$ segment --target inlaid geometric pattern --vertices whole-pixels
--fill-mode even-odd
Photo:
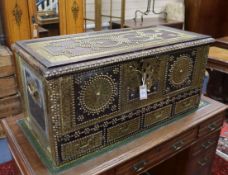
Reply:
[[[76,123],[78,124],[101,117],[104,115],[109,115],[119,110],[120,106],[119,105],[119,96],[120,74],[120,69],[118,65],[116,66],[107,67],[94,70],[86,71],[82,73],[75,75],[75,97],[76,95],[75,107]]]
[[[32,55],[35,55],[40,58],[39,61],[44,65],[48,66],[52,66],[79,62],[84,61],[92,60],[97,58],[106,57],[112,55],[126,53],[133,51],[139,50],[143,50],[147,48],[151,48],[155,47],[168,45],[174,43],[188,41],[198,37],[197,35],[163,27],[154,27],[156,28],[151,28],[136,30],[117,31],[105,32],[96,34],[76,36],[74,35],[63,38],[58,36],[56,39],[48,40],[43,40],[31,43],[26,43]]]
[[[171,82],[173,86],[177,87],[182,85],[183,83],[189,79],[189,75],[191,74],[192,68],[192,61],[190,57],[186,56],[184,56],[177,58],[177,59],[174,63],[171,68],[171,73],[172,71],[170,78],[170,82]]]
[[[197,53],[196,49],[191,49],[193,50],[187,50],[184,52],[177,52],[168,56],[169,58],[167,73],[166,90],[165,89],[166,93],[167,93],[183,88],[190,86],[190,85],[192,81],[192,76],[193,74],[196,57],[196,53]]]

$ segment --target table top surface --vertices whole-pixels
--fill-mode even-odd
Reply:
[[[215,44],[214,42],[213,47],[210,47],[208,58],[208,68],[218,70],[216,71],[222,72],[226,74],[228,73],[228,36],[227,36],[220,38],[216,39]]]
[[[207,67],[213,70],[214,70],[227,74],[228,72],[228,47],[226,48],[221,45],[218,45],[218,47],[216,46],[210,47],[208,58],[208,62]],[[227,46],[228,46],[228,45],[224,45]]]
[[[226,49],[218,47],[212,46],[214,47],[210,47],[209,54],[209,58],[214,59],[215,59],[225,62],[223,63],[228,63],[228,49]]]
[[[228,48],[228,36],[223,36],[225,37],[217,38],[216,41],[225,45],[227,45]]]
[[[138,138],[133,141],[112,150],[81,164],[60,174],[69,175],[73,175],[77,174],[84,175],[97,175],[119,165],[120,164],[137,156],[148,150],[165,142],[166,141],[175,137],[187,130],[192,128],[198,124],[212,117],[217,114],[226,110],[227,106],[221,103],[215,101],[206,97],[202,97],[202,100],[208,104],[204,106],[182,118],[176,121],[147,134],[142,137]],[[24,117],[21,115],[9,118],[2,120],[3,127],[6,133],[10,148],[14,158],[20,170],[24,174],[30,174],[43,175],[50,174],[47,168],[43,164],[17,124],[17,120],[18,120]]]
[[[132,19],[125,20],[124,27],[136,28],[147,27],[151,27],[161,25],[165,25],[170,24],[168,25],[175,24],[183,24],[183,21],[167,20],[163,18],[144,18],[142,22],[141,19],[142,18],[139,18],[135,21]],[[121,22],[122,21],[113,21],[114,24],[119,24],[120,26]]]

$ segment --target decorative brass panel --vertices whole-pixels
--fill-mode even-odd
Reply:
[[[177,58],[173,65],[171,67],[171,73],[169,78],[171,79],[169,80],[174,87],[178,87],[182,85],[184,82],[189,81],[190,83],[190,76],[192,71],[193,65],[191,58],[187,56],[184,56]]]
[[[166,75],[167,77],[166,84],[166,88],[165,92],[167,93],[174,92],[177,90],[183,89],[191,86],[193,78],[194,68],[196,63],[197,55],[197,48],[193,48],[191,49],[187,49],[183,51],[176,52],[169,55],[168,56],[168,66]]]
[[[156,110],[149,113],[145,114],[144,123],[144,127],[147,127],[156,123],[160,121],[162,121],[167,118],[171,116],[172,109],[172,105],[168,105],[170,106],[166,106],[162,108]]]
[[[75,75],[74,77],[75,81],[74,90],[75,88],[75,95],[76,97],[74,102],[75,106],[76,124],[80,124],[100,118],[104,116],[113,114],[120,110],[120,92],[119,94],[121,81],[120,74],[120,67],[117,65],[111,66],[103,68],[88,70]]]
[[[72,75],[70,75],[65,77],[61,77],[57,80],[59,80],[59,88],[60,86],[59,93],[61,96],[60,95],[60,100],[61,122],[62,134],[66,133],[72,130],[76,125],[75,121],[75,117],[71,117],[74,116],[75,116],[74,109],[75,106],[74,101],[74,79]],[[67,87],[66,85],[67,83]]]
[[[203,82],[202,84],[204,78],[206,65],[207,65],[208,54],[209,50],[209,46],[203,46],[205,47],[200,47],[198,48],[197,57],[198,64],[199,68],[197,70],[197,74],[195,76],[198,81],[197,84],[197,86],[201,88],[203,84]]]
[[[113,103],[114,99],[115,91],[116,91],[115,86],[115,82],[113,82],[111,78],[105,75],[99,75],[101,76],[96,76],[95,78],[88,82],[88,83],[84,88],[82,91],[81,97],[80,99],[84,109],[89,111],[91,113],[98,113],[105,110],[109,104]]]
[[[199,95],[195,95],[195,96],[190,97],[180,101],[176,103],[175,108],[175,114],[178,114],[186,111],[195,107],[196,107],[197,104],[198,106],[200,98]]]
[[[49,97],[48,101],[49,109],[49,116],[52,116],[52,120],[55,121],[54,128],[53,132],[58,136],[60,136],[70,131],[74,126],[75,128],[75,118],[71,116],[75,116],[74,111],[74,83],[73,76],[67,76],[65,77],[60,77],[56,79],[47,82],[47,92]],[[68,86],[65,85],[67,84]]]
[[[143,82],[142,81],[143,77],[145,77],[145,83],[147,86],[148,95],[155,94],[159,93],[161,91],[161,87],[163,82],[162,77],[164,80],[164,74],[165,66],[162,62],[162,57],[159,58],[156,57],[152,58],[143,59],[136,61],[132,61],[124,65],[124,83],[125,81],[127,87],[127,91],[128,101],[136,99],[139,99],[139,86],[141,86]]]
[[[139,131],[140,127],[140,118],[137,118],[130,120],[126,122],[119,124],[115,126],[111,127],[107,129],[107,141],[108,143],[116,141],[121,138],[124,137],[128,136],[132,134],[137,131]]]
[[[26,50],[29,50],[31,54],[35,56],[41,63],[47,67],[79,62],[86,61],[117,54],[122,54],[127,52],[143,50],[149,48],[157,47],[175,43],[178,41],[188,41],[198,37],[199,36],[195,35],[181,31],[164,27],[158,27],[156,28],[151,28],[135,30],[128,30],[119,32],[117,31],[94,34],[90,36],[87,35],[67,37],[65,38],[60,37],[55,39],[38,41],[34,42],[30,42],[26,44]]]
[[[88,136],[86,136],[80,139],[74,140],[76,141],[72,141],[68,143],[66,143],[61,145],[61,160],[64,161],[68,161],[76,158],[86,154],[101,146],[102,146],[102,132],[99,132]]]

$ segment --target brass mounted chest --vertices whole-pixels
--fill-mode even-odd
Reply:
[[[187,32],[166,27],[158,27],[135,30],[121,30],[80,34],[17,42],[14,47],[20,66],[27,125],[32,133],[37,139],[39,143],[57,167],[123,140],[149,128],[156,127],[187,111],[197,108],[200,99],[201,89],[208,52],[208,44],[214,40],[207,36]],[[146,88],[147,99],[140,100],[141,94],[139,88],[143,83]]]

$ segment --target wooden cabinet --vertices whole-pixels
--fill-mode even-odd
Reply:
[[[189,153],[188,157],[187,158],[187,163],[185,166],[184,175],[209,175],[211,174],[211,168],[210,168],[214,158],[215,152],[217,146],[217,142],[219,137],[220,131],[218,128],[216,132],[210,133],[205,137],[201,138],[198,142],[191,147],[190,148],[188,153]]]
[[[9,46],[18,40],[30,39],[31,37],[30,21],[29,18],[28,0],[1,0],[0,3],[0,7],[1,15],[3,20],[3,24],[6,40],[6,44]]]
[[[215,118],[210,119],[203,123],[199,126],[199,131],[198,136],[201,137],[206,135],[221,128],[221,127],[223,123],[224,116],[222,115],[217,115],[217,117]]]
[[[191,156],[189,157],[194,157],[198,156],[209,149],[213,147],[217,146],[217,140],[219,136],[220,132],[218,131],[211,133],[207,136],[202,139],[199,140],[198,143],[193,146],[192,145]]]
[[[147,134],[130,142],[125,144],[81,164],[61,173],[64,175],[82,174],[85,175],[154,175],[164,175],[168,174],[173,175],[210,175],[211,167],[219,135],[219,131],[225,114],[226,106],[203,96],[203,105],[201,105],[200,109],[179,120]],[[49,174],[49,172],[26,139],[19,127],[16,123],[16,119],[3,119],[3,125],[6,132],[10,147],[16,160],[17,164],[20,168],[22,174],[32,174],[41,175]],[[17,119],[21,119],[20,115]]]
[[[168,157],[177,153],[185,148],[195,140],[197,136],[197,130],[198,129],[194,128],[190,130],[158,146],[131,160],[118,167],[116,170],[116,175],[136,175],[140,173],[144,172],[149,169],[155,164],[160,162],[163,157]]]
[[[217,38],[228,35],[228,13],[227,9],[228,5],[228,1],[226,0],[185,0],[185,28],[186,30],[204,34],[210,35],[213,37]]]
[[[6,44],[10,47],[14,43],[19,40],[24,40],[33,38],[34,27],[32,22],[32,18],[36,16],[37,11],[36,10],[35,0],[0,0],[0,10],[3,22],[3,26],[6,39]],[[60,29],[60,33],[61,35],[65,34],[69,34],[78,33],[84,32],[84,13],[83,0],[58,0],[59,5],[59,20],[60,18],[59,26],[57,25]]]
[[[60,34],[62,35],[67,34],[71,34],[84,32],[84,13],[83,0],[59,0],[59,9],[60,27]]]

